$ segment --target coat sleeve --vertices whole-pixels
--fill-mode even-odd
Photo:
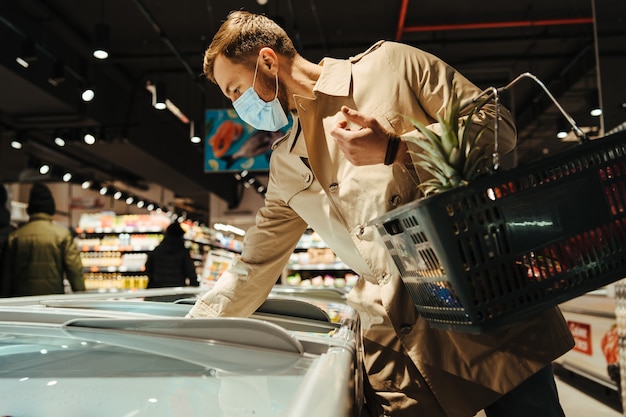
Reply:
[[[83,267],[77,247],[71,234],[68,232],[66,236],[62,239],[61,243],[64,259],[64,265],[66,277],[70,284],[73,291],[85,291],[85,284],[83,271]]]
[[[269,191],[265,206],[258,211],[256,218],[256,225],[249,229],[244,238],[242,255],[219,278],[213,288],[202,296],[191,309],[187,317],[226,316],[246,317],[251,315],[265,300],[276,282],[301,236],[308,226],[290,207],[280,200],[272,200]]]

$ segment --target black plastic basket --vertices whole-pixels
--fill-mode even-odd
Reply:
[[[477,179],[468,185],[413,202],[393,210],[373,221],[395,262],[420,314],[434,327],[476,333],[519,319],[615,281],[626,276],[626,132],[619,133],[584,143],[531,164]]]

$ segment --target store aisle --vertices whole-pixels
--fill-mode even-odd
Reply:
[[[623,414],[607,404],[616,404],[615,398],[612,397],[606,402],[602,396],[603,389],[597,387],[593,387],[595,392],[590,394],[586,384],[583,388],[584,392],[579,389],[566,380],[562,379],[557,376],[556,381],[560,398],[566,417],[621,417]],[[485,417],[484,412],[480,412],[474,417]],[[601,400],[598,400],[598,395]]]

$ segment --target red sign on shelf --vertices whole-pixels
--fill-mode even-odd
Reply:
[[[575,342],[574,350],[588,355],[592,355],[592,349],[591,328],[590,324],[577,322],[573,321],[568,321],[569,328],[574,338]]]

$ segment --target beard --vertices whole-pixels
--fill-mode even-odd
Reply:
[[[258,74],[261,76],[257,76],[257,80],[261,85],[264,91],[268,91],[268,97],[271,93],[272,99],[276,94],[276,77],[270,77],[263,74]],[[287,116],[290,112],[286,89],[279,79],[278,82],[278,93],[277,97],[285,113]]]

